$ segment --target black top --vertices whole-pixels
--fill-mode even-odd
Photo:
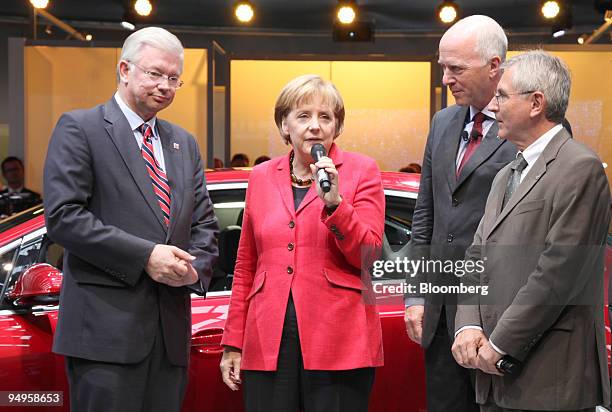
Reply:
[[[298,187],[292,186],[294,201],[294,207],[296,211],[306,195],[310,187]]]

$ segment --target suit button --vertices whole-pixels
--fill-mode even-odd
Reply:
[[[289,243],[287,247],[289,251],[292,251],[294,249],[294,245],[293,243]]]
[[[287,273],[291,275],[291,273],[292,275],[294,271],[292,267],[290,266],[288,266],[287,269]]]
[[[447,238],[447,242],[450,243],[452,243],[454,239],[454,236],[451,234],[449,234]]]
[[[288,225],[290,229],[291,228],[294,228],[295,226],[295,224],[293,220],[291,220]]]
[[[453,197],[452,200],[452,206],[454,207],[456,207],[460,204],[459,203],[458,199]]]

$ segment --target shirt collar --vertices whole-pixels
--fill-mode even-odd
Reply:
[[[552,139],[562,128],[562,124],[557,124],[545,133],[532,143],[522,152],[523,156],[529,165],[532,165],[539,157],[549,143]]]
[[[128,106],[123,100],[120,96],[118,90],[114,96],[115,99],[121,110],[127,119],[132,131],[136,131],[140,132],[140,127],[145,121]],[[154,117],[145,123],[150,125],[153,132],[153,136],[156,140],[158,137],[156,130],[156,117]]]
[[[488,117],[484,121],[490,120],[494,120],[496,119],[495,114],[486,108],[482,109],[484,110],[479,110],[475,107],[470,105],[469,109],[470,111],[470,118],[469,122],[473,122],[474,116],[479,112],[481,112]]]

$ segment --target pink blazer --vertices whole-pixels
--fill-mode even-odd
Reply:
[[[327,214],[313,184],[296,212],[290,179],[288,155],[270,160],[255,167],[250,177],[246,198],[246,206],[234,277],[231,301],[222,344],[242,349],[242,368],[248,370],[276,370],[280,341],[290,291],[295,303],[304,367],[311,370],[344,370],[356,368],[383,366],[383,356],[381,325],[375,302],[369,294],[370,284],[369,277],[361,274],[361,256],[364,249],[381,248],[384,225],[384,195],[379,170],[374,160],[363,155],[342,151],[334,144],[329,152],[339,172],[339,185],[343,201],[331,216]]]

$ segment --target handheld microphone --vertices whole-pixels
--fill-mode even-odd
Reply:
[[[318,169],[316,174],[318,183],[325,194],[331,190],[331,184],[328,173],[323,169]],[[326,156],[326,152],[324,146],[318,142],[317,144],[313,145],[311,149],[311,155],[316,164],[322,157]]]

